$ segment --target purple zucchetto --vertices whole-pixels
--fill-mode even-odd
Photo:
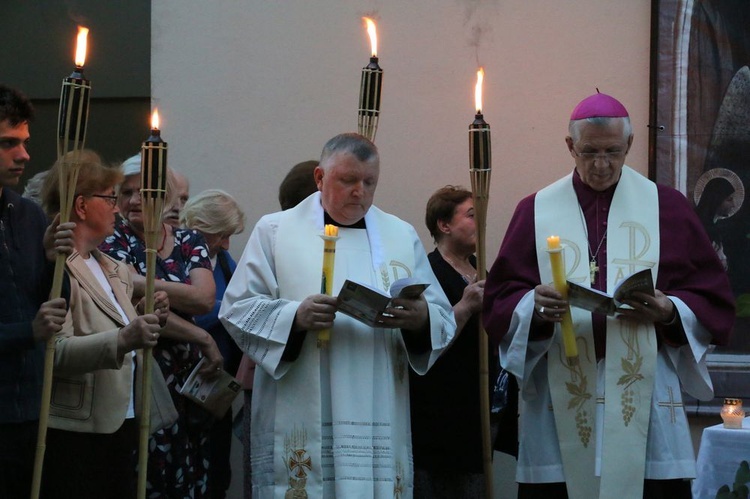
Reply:
[[[597,93],[590,96],[581,101],[574,109],[569,120],[579,120],[588,118],[603,117],[610,117],[615,118],[628,117],[629,115],[625,107],[616,99],[606,94],[599,93],[597,88]]]

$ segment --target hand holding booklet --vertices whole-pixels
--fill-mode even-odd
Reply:
[[[378,317],[385,312],[391,302],[392,298],[418,298],[430,283],[419,282],[416,278],[410,277],[397,280],[391,285],[388,295],[379,290],[364,284],[346,280],[338,294],[338,311],[350,316],[372,327],[380,327],[377,321]]]
[[[620,283],[612,296],[604,292],[568,281],[568,300],[570,305],[587,310],[592,312],[615,316],[620,308],[625,306],[624,301],[631,298],[634,292],[643,292],[654,297],[654,286],[651,269],[644,269],[629,276]]]
[[[200,362],[194,367],[184,385],[180,388],[179,393],[191,400],[211,413],[217,418],[223,418],[229,408],[232,404],[237,395],[241,390],[241,385],[238,380],[222,369],[219,372],[217,376],[210,379],[205,378],[199,371],[207,360],[205,358],[201,358]]]

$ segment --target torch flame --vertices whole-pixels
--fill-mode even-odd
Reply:
[[[477,114],[481,114],[482,110],[482,88],[484,75],[484,71],[482,67],[480,67],[477,72],[477,81],[475,89],[475,105]]]
[[[377,37],[376,26],[373,20],[367,17],[363,17],[363,18],[367,25],[367,30],[371,43],[371,47],[372,57],[377,57]]]
[[[158,110],[156,109],[155,108],[152,114],[151,127],[154,130],[158,130],[160,125],[159,118]]]
[[[76,67],[83,67],[85,62],[87,49],[87,36],[90,29],[80,26],[79,27],[77,38],[76,52],[74,62],[75,60]]]

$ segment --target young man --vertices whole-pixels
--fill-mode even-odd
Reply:
[[[0,304],[0,429],[0,497],[28,497],[30,493],[40,409],[45,343],[55,333],[61,329],[66,314],[65,299],[48,300],[54,266],[55,248],[69,253],[72,247],[70,225],[60,226],[54,232],[55,222],[50,226],[41,208],[33,202],[23,198],[11,188],[17,185],[28,160],[29,124],[34,111],[27,98],[19,92],[0,84]]]

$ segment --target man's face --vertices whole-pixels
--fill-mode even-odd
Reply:
[[[10,125],[9,120],[0,122],[0,188],[7,186],[16,186],[24,170],[25,164],[29,161],[30,157],[27,150],[30,137],[28,123],[24,122],[14,127]]]
[[[184,175],[177,173],[173,173],[174,181],[173,183],[175,191],[172,204],[165,211],[164,218],[164,222],[175,227],[179,227],[179,217],[181,212],[189,198],[189,183],[187,179]]]
[[[334,220],[343,225],[351,225],[362,219],[372,204],[379,176],[379,166],[377,162],[362,162],[350,153],[340,152],[329,157],[319,166],[314,169],[314,177],[318,188],[321,192],[321,199],[323,207]]]
[[[568,148],[575,161],[576,168],[583,182],[596,191],[604,191],[618,182],[625,159],[632,143],[633,136],[624,137],[624,124],[622,120],[615,120],[605,125],[600,125],[586,122],[580,125],[580,136],[578,141],[574,143],[572,137],[565,137]]]

